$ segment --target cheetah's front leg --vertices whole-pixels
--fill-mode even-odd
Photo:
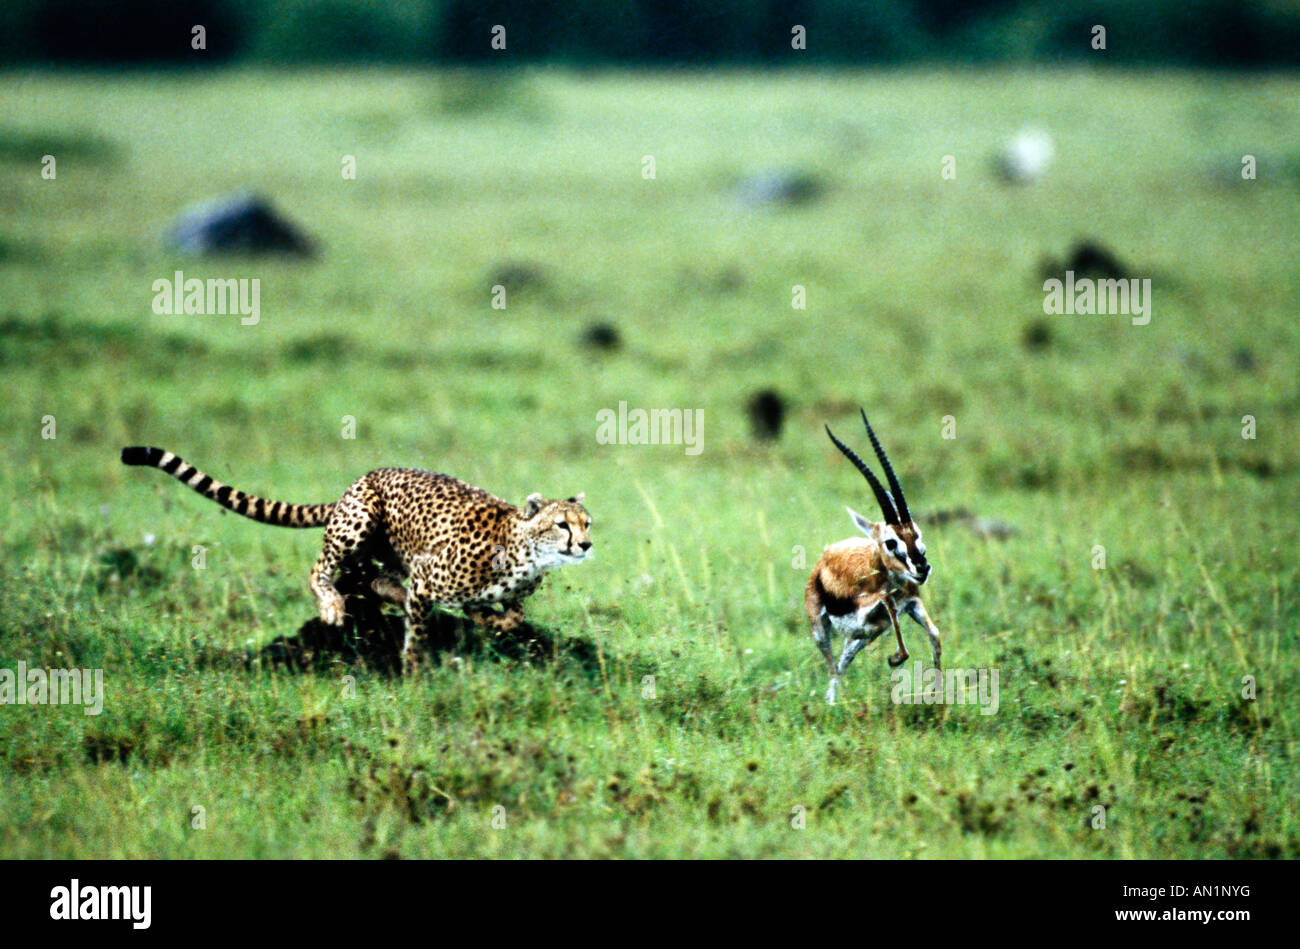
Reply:
[[[433,603],[430,585],[427,578],[420,574],[413,574],[404,600],[405,630],[402,659],[403,675],[409,675],[415,672],[423,662],[426,640],[425,622]]]

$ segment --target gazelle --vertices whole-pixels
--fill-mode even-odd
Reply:
[[[805,590],[805,607],[814,641],[827,661],[831,676],[826,701],[833,704],[837,696],[840,680],[859,651],[892,627],[897,639],[898,652],[887,660],[895,668],[909,658],[898,623],[898,613],[906,613],[927,630],[936,670],[941,667],[940,635],[920,600],[919,589],[931,574],[919,528],[914,523],[898,480],[863,411],[862,414],[867,433],[893,492],[887,491],[862,459],[825,428],[832,442],[858,469],[870,485],[885,519],[874,523],[849,508],[851,520],[865,536],[840,541],[827,547],[813,570]],[[835,630],[848,637],[837,664],[833,656],[829,635]]]

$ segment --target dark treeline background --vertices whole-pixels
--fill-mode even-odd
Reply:
[[[316,0],[4,0],[0,5],[0,63],[119,64],[245,62],[292,63],[466,63],[542,61],[594,64],[863,64],[914,61],[1107,61],[1134,64],[1224,67],[1267,67],[1300,65],[1300,0],[778,0]],[[207,29],[207,52],[198,55],[190,47],[191,27],[197,23]],[[497,23],[506,27],[507,54],[489,48],[490,29]],[[1107,27],[1107,51],[1097,54],[1089,47],[1094,23]],[[791,50],[791,27],[797,23],[807,29],[807,50]]]

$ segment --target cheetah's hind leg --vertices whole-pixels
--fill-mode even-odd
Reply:
[[[358,571],[362,569],[359,553],[377,527],[377,522],[370,506],[360,494],[348,492],[336,505],[326,526],[321,553],[309,576],[309,585],[317,599],[321,620],[328,625],[342,625],[344,621],[344,599],[332,581],[339,570]]]

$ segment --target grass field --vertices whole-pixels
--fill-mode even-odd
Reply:
[[[375,72],[82,75],[10,73],[0,78],[0,347],[4,384],[0,665],[103,668],[105,708],[0,706],[0,855],[11,857],[1300,857],[1297,661],[1300,222],[1300,80],[1080,72],[530,74],[494,77]],[[552,658],[518,662],[473,644],[408,682],[346,664],[304,674],[238,660],[315,615],[306,577],[321,537],[231,517],[161,474],[117,463],[125,444],[161,444],[237,487],[290,501],[330,502],[367,469],[404,464],[451,473],[511,500],[587,492],[596,557],[556,573],[528,603],[530,619],[559,637]],[[865,406],[900,472],[935,568],[925,599],[944,636],[946,666],[999,671],[999,709],[893,704],[885,638],[859,655],[834,708],[802,614],[802,587],[822,546],[853,533],[844,505],[876,516],[865,484],[824,438],[823,421],[863,448],[855,407]],[[159,240],[169,220],[190,202],[253,187],[323,242],[315,261],[178,259]],[[1041,264],[1085,237],[1102,242],[1153,289],[1152,318],[1044,315]],[[262,318],[155,315],[151,285],[179,268],[189,277],[259,277]],[[596,414],[628,406],[704,410],[703,448],[598,444]],[[996,146],[1026,124],[1052,131],[1057,160],[1041,183],[1007,189],[987,167]],[[801,207],[743,207],[735,193],[749,176],[793,168],[823,183],[821,196]],[[771,386],[792,406],[779,442],[753,440],[744,401]],[[926,515],[960,508],[1017,528],[1001,542]],[[595,321],[618,327],[622,349],[593,351],[578,338]],[[533,275],[492,309],[494,274],[509,266]],[[912,655],[929,662],[923,633],[906,622]],[[1242,155],[1257,156],[1259,179],[1241,181]],[[56,155],[57,179],[40,177],[42,154]]]

